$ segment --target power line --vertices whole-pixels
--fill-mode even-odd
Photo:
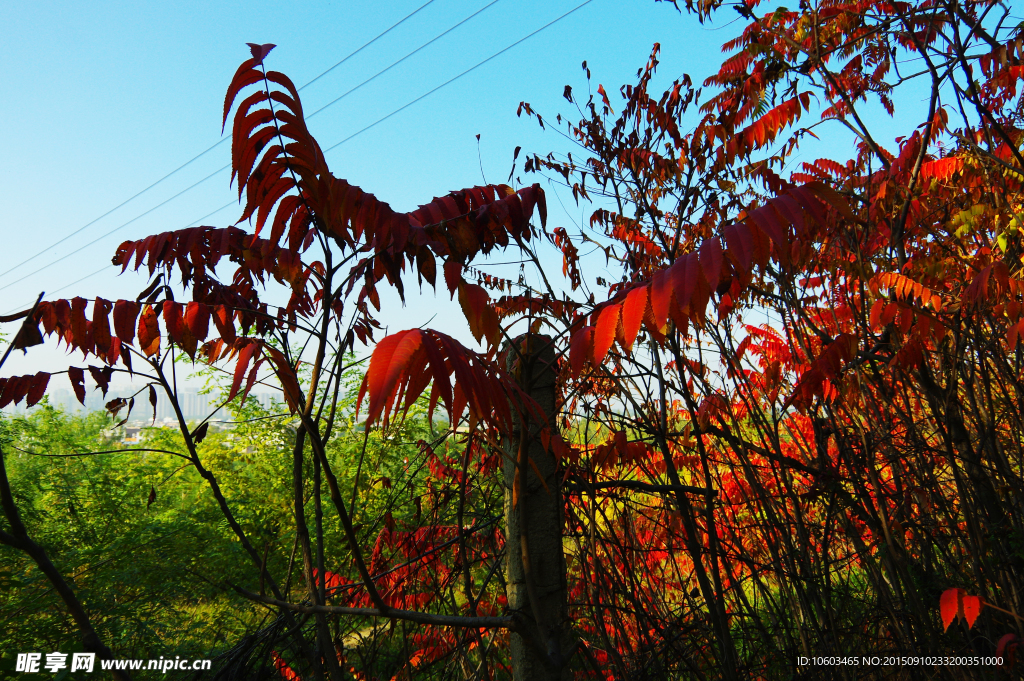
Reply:
[[[342,145],[438,91],[460,79],[501,55],[543,31],[594,1],[586,0],[580,4],[537,29],[453,77],[436,87],[414,99],[324,150],[324,154]],[[141,215],[102,236],[86,245],[85,248],[106,237],[165,204],[209,179],[214,175],[230,167],[230,165],[223,167],[177,194],[147,211]],[[73,255],[69,254],[10,284],[0,287],[0,291]],[[231,201],[189,224],[193,225],[229,207],[236,202]],[[497,2],[499,0],[494,1],[455,26],[460,25]],[[438,38],[437,37],[415,50],[415,53]],[[390,68],[390,66],[363,83],[371,80]],[[313,113],[308,118],[324,110],[325,106]],[[340,97],[326,106],[329,106],[341,100]],[[99,273],[96,272],[83,278],[83,280]],[[412,54],[411,53],[397,61],[402,61]],[[362,86],[360,85],[353,88],[350,92]],[[453,29],[448,29],[443,35]]]
[[[0,287],[0,292],[74,255],[79,251],[93,245],[145,216],[199,185],[231,167],[230,163],[215,171],[206,177],[150,209],[126,222],[78,249],[59,258],[10,283]],[[359,84],[306,117],[307,121],[354,92],[392,68],[465,23],[500,0],[494,0],[483,7],[390,65]],[[376,40],[434,1],[428,0],[428,2],[358,49],[350,54],[302,87],[305,87],[338,66]],[[85,229],[85,226],[60,241],[3,273],[0,276],[10,272],[71,237]],[[184,165],[187,165],[209,151],[226,141],[226,136],[201,154]],[[198,220],[204,220],[211,215],[231,205],[230,202],[224,206]],[[162,179],[153,184],[150,188],[162,181]],[[108,216],[114,210],[107,212]],[[178,170],[186,166],[182,165]],[[170,173],[164,179],[170,177]],[[89,224],[95,223],[98,219]]]
[[[349,90],[343,94],[317,110],[308,116],[309,119],[346,97],[391,69],[464,24],[495,4],[501,0],[492,0],[491,2],[448,29],[388,66]]]
[[[113,208],[57,241],[48,245],[42,250],[0,273],[0,277],[3,277],[70,239],[152,189],[219,146],[230,137],[224,136],[210,147],[203,151]],[[352,52],[335,64],[299,88],[300,91],[315,82],[384,36],[429,5],[436,0],[429,0],[375,37]]]
[[[323,150],[325,154],[347,142],[413,105],[466,75],[539,33],[587,5],[594,0],[586,0],[584,2],[541,27],[445,82],[368,125],[337,143]],[[193,225],[231,206],[234,202],[229,202],[203,217],[191,223]]]
[[[156,181],[144,189],[138,192],[115,207],[52,244],[1,273],[0,278],[30,262],[54,247],[58,246],[116,211],[163,182],[178,172],[214,149],[228,138],[224,137],[219,141],[180,166]]]
[[[70,252],[51,262],[42,266],[14,281],[0,287],[0,292],[49,268],[77,254],[82,250],[91,246],[147,215],[192,189],[210,179],[230,166],[230,165],[221,168],[195,183],[125,223],[96,238],[78,249]]]
[[[92,273],[82,277],[79,279],[51,292],[53,294],[58,293],[101,273],[111,269],[111,265],[104,265],[103,267],[97,270]]]
[[[110,270],[110,265],[104,265],[104,266],[90,274],[84,276],[77,280],[50,292],[51,295],[58,293],[71,287],[81,282],[91,278],[103,272]],[[12,314],[18,311],[25,310],[31,303],[28,305],[22,305],[12,309],[4,313],[6,315]]]
[[[584,2],[522,38],[431,90],[356,132],[339,142],[324,150],[324,153],[330,151],[397,114],[473,71],[532,37],[577,11],[594,0],[585,0]]]
[[[388,33],[392,30],[400,25],[426,7],[431,4],[435,0],[428,0],[428,1],[383,32],[351,53],[319,75],[297,89],[302,90],[318,80],[328,73],[336,68]]]

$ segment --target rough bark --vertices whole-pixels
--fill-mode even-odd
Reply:
[[[511,657],[514,681],[560,681],[569,679],[569,660],[574,649],[574,639],[568,617],[566,565],[563,549],[563,505],[558,476],[558,463],[552,453],[544,449],[538,432],[547,424],[554,430],[556,368],[554,353],[548,337],[533,335],[514,341],[516,349],[509,348],[508,369],[517,374],[521,387],[539,404],[547,423],[540,423],[536,415],[518,418],[511,437],[507,438],[504,467],[506,538],[506,574],[508,606],[521,622],[518,631],[511,636]]]

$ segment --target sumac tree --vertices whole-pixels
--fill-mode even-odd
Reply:
[[[735,6],[746,24],[719,70],[698,89],[684,76],[659,96],[650,92],[658,46],[616,115],[604,86],[577,105],[581,119],[567,129],[586,152],[582,158],[531,155],[525,169],[563,181],[576,199],[597,203],[583,234],[547,228],[541,187],[482,186],[447,195],[404,214],[331,174],[304,123],[298,94],[288,77],[262,67],[270,46],[256,46],[230,84],[223,118],[233,114],[233,168],[250,229],[201,227],[156,235],[120,246],[113,263],[153,277],[137,301],[45,301],[25,317],[99,363],[88,374],[104,389],[113,371],[128,371],[174,399],[167,357],[182,353],[232,372],[231,400],[272,371],[297,425],[293,459],[295,530],[304,588],[290,595],[235,518],[192,444],[199,433],[180,419],[185,446],[252,562],[252,584],[232,587],[279,613],[274,626],[236,649],[223,671],[241,676],[272,668],[286,678],[790,678],[798,656],[999,655],[1010,664],[1017,640],[1022,544],[1021,313],[1022,43],[1008,8],[997,2],[822,2],[766,11],[755,1]],[[359,485],[345,498],[328,452],[346,350],[374,343],[381,286],[403,290],[413,276],[458,298],[480,351],[435,330],[409,329],[376,340],[359,400],[366,427],[391,428],[421,396],[446,415],[449,432],[421,445],[429,493],[411,500],[416,512],[354,522]],[[535,287],[493,277],[473,261],[512,248],[539,270]],[[832,128],[849,133],[851,155],[793,165],[798,146]],[[7,378],[0,401],[38,400],[49,375]],[[617,279],[591,282],[580,238],[601,248]],[[870,106],[898,115],[906,134],[891,143],[870,126]],[[545,274],[539,249],[544,243],[562,252],[565,288]],[[321,489],[344,537],[339,546],[323,541]],[[291,288],[287,303],[270,306],[257,291],[271,277]],[[376,658],[346,636],[356,630],[394,643]],[[928,93],[920,116],[900,97],[909,82]],[[979,677],[992,670],[938,667],[939,678]],[[722,11],[715,2],[686,6],[702,20]],[[193,295],[188,304],[172,300],[172,275]],[[80,396],[86,370],[72,367],[67,374]],[[560,533],[554,544],[530,533],[542,526]],[[235,267],[229,281],[214,274],[222,259]],[[315,521],[311,532],[306,509],[311,488]]]

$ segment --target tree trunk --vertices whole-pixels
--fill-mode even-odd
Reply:
[[[523,390],[535,400],[543,412],[546,423],[539,423],[536,415],[517,416],[513,433],[506,440],[506,457],[504,462],[507,596],[509,610],[521,616],[522,630],[511,635],[511,657],[514,681],[561,681],[569,679],[569,665],[574,639],[568,618],[566,563],[563,551],[563,505],[557,472],[558,464],[552,453],[544,449],[539,433],[546,424],[555,432],[555,391],[556,375],[555,358],[549,337],[532,335],[514,340],[515,349],[509,348],[508,370],[516,375]]]

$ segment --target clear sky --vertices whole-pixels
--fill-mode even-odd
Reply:
[[[0,314],[26,308],[41,290],[55,297],[134,297],[146,285],[145,277],[105,266],[121,241],[196,224],[227,226],[241,214],[229,182],[229,144],[221,144],[159,181],[218,142],[224,93],[237,66],[250,55],[246,42],[277,44],[266,64],[289,75],[300,87],[306,113],[312,130],[335,173],[405,211],[454,189],[507,179],[515,146],[523,146],[523,154],[574,149],[565,137],[515,113],[520,101],[528,101],[552,123],[556,114],[579,118],[561,95],[566,84],[585,99],[584,59],[619,109],[618,88],[634,82],[655,41],[663,45],[655,92],[686,72],[698,84],[715,71],[723,58],[719,47],[742,27],[737,16],[723,8],[719,24],[700,25],[693,16],[679,13],[668,3],[649,0],[422,0],[283,3],[279,2],[134,3],[101,1],[89,3],[41,2],[0,4],[4,38],[0,46],[4,105],[0,174]],[[384,296],[383,321],[392,332],[426,323],[470,343],[468,328],[456,305],[429,290],[403,308],[395,296]],[[36,348],[24,359],[17,352],[0,373],[6,375],[67,368],[67,358],[50,348]],[[574,206],[570,194],[548,184],[549,228],[586,220],[592,208]],[[849,135],[832,128],[817,150],[843,160],[851,155]],[[886,130],[899,135],[899,121],[885,121]],[[541,32],[498,54],[548,24]],[[519,173],[526,183],[539,179]]]
[[[316,111],[445,31],[453,30],[312,118],[308,124],[326,150],[577,7],[583,0],[432,0],[348,2],[65,3],[61,2],[4,3],[0,10],[5,36],[1,49],[5,106],[0,218],[0,313],[24,308],[44,289],[48,297],[132,297],[146,285],[141,275],[116,276],[117,267],[98,274],[121,241],[197,223],[225,226],[238,218],[238,205],[212,213],[234,199],[228,180],[229,144],[222,144],[118,209],[107,213],[218,141],[224,91],[238,64],[249,56],[245,42],[277,44],[266,63],[304,85],[420,7],[411,17],[301,91],[306,112]],[[519,101],[528,100],[548,118],[573,112],[561,95],[566,84],[587,91],[581,61],[588,60],[595,84],[603,83],[610,93],[633,81],[655,41],[662,43],[661,87],[687,71],[699,82],[718,66],[720,44],[738,28],[736,22],[719,31],[652,0],[594,0],[447,86],[327,152],[333,172],[405,211],[456,188],[507,180],[514,147],[538,153],[569,148],[566,140],[515,114]],[[402,309],[394,300],[384,320],[395,330],[418,325],[439,314],[433,323],[465,340],[469,332],[457,311],[431,295]],[[8,362],[4,375],[38,370],[44,357],[59,362],[59,356],[38,348],[25,359]],[[581,219],[568,196],[560,197],[574,215],[563,212],[548,186],[552,227]]]

